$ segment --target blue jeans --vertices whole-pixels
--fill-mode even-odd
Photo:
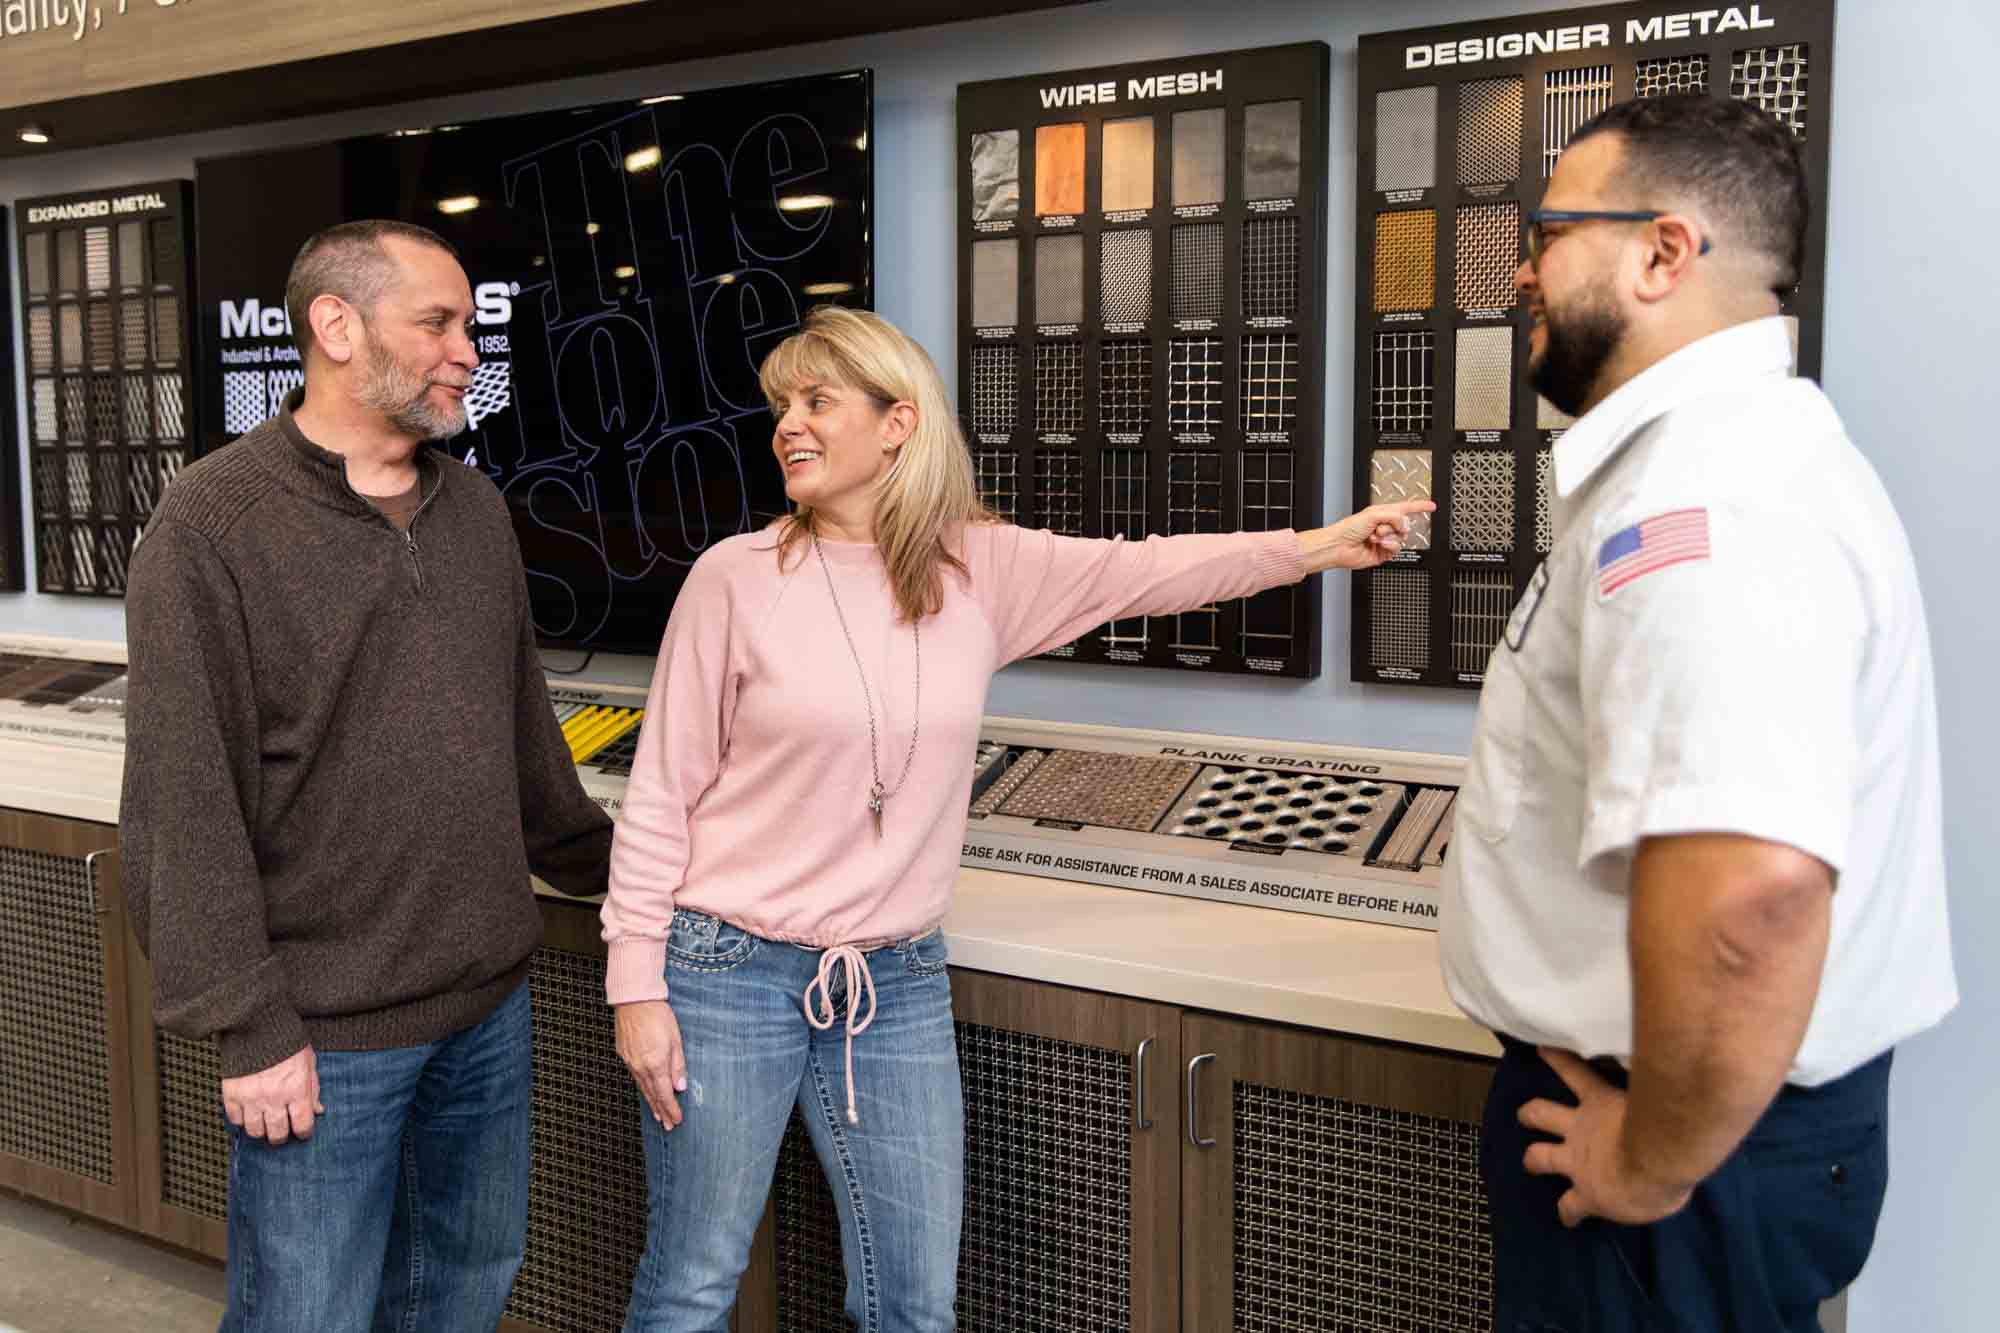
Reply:
[[[647,1244],[635,1280],[625,1333],[722,1333],[771,1184],[790,1113],[798,1107],[826,1174],[838,1212],[847,1282],[845,1313],[863,1333],[926,1333],[952,1329],[963,1199],[964,1117],[943,938],[938,932],[875,949],[866,956],[876,993],[876,1018],[853,1044],[853,1096],[859,1123],[849,1123],[845,1056],[847,985],[838,971],[828,985],[837,1021],[825,1032],[808,1026],[801,997],[819,972],[821,952],[758,938],[703,913],[676,912],[668,941],[668,988],[684,1043],[689,1088],[678,1096],[685,1119],[669,1133],[641,1108],[650,1199]]]
[[[320,1051],[316,1057],[325,1111],[308,1139],[273,1146],[233,1128],[229,1196],[227,1305],[219,1333],[493,1333],[524,1253],[530,1158],[531,1014],[525,984],[480,1024],[433,1044],[376,1051]]]

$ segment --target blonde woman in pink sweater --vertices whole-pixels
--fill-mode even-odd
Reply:
[[[793,1106],[801,1111],[840,1212],[849,1316],[863,1331],[952,1329],[963,1192],[963,1115],[941,923],[957,872],[979,726],[992,673],[1117,617],[1165,614],[1255,593],[1328,568],[1365,569],[1395,554],[1420,503],[1375,507],[1319,530],[1111,541],[1074,539],[998,522],[979,505],[971,463],[935,366],[914,342],[874,314],[822,308],[765,360],[761,381],[777,417],[773,446],[795,513],[775,527],[720,542],[695,563],[668,621],[615,845],[602,920],[619,1051],[642,1091],[650,1202],[648,1239],[625,1323],[627,1333],[724,1330]]]

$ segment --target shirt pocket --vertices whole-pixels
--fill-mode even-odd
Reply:
[[[1461,816],[1479,836],[1494,843],[1505,839],[1513,829],[1519,810],[1525,766],[1527,694],[1515,652],[1503,644],[1493,657],[1481,691],[1478,717],[1468,768],[1468,781],[1459,798]]]

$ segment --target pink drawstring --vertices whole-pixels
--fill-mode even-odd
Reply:
[[[816,979],[807,986],[803,999],[804,1015],[811,1026],[822,1031],[830,1029],[834,1021],[829,982],[835,964],[844,964],[847,993],[847,1010],[845,1056],[845,1073],[847,1088],[847,1116],[850,1124],[858,1124],[853,1066],[853,1041],[856,1036],[866,1031],[875,1016],[875,988],[865,955],[852,945],[840,945],[824,950]],[[860,992],[866,989],[867,1013],[857,1019]],[[814,1014],[813,991],[820,991],[820,1014]]]

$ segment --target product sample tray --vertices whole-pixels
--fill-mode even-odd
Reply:
[[[33,637],[0,637],[0,740],[17,740],[119,753],[125,746],[126,669],[122,647]]]

